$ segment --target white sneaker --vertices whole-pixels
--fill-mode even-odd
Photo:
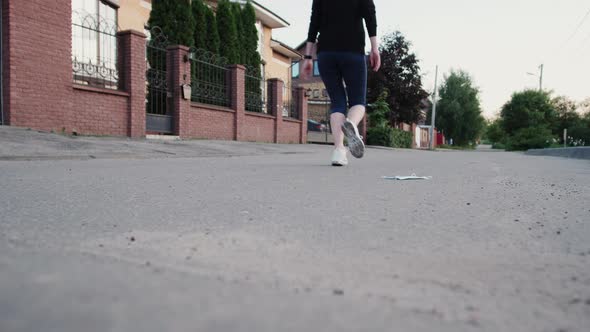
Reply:
[[[347,139],[349,149],[352,155],[357,158],[362,158],[365,150],[365,146],[361,136],[359,134],[357,126],[348,119],[347,118],[342,127],[343,132]]]
[[[333,153],[332,154],[332,166],[344,166],[348,165],[348,162],[346,154],[346,149],[334,149]]]

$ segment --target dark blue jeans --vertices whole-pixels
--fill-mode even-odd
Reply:
[[[366,106],[367,72],[366,56],[360,53],[346,52],[320,52],[318,55],[318,64],[321,77],[325,85],[331,101],[331,113],[341,113],[346,115],[347,111],[347,106],[352,107],[358,105]]]

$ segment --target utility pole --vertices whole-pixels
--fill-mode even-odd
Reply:
[[[541,64],[539,67],[540,72],[539,79],[539,91],[543,91],[543,76],[544,64]]]
[[[534,76],[538,76],[539,78],[539,91],[543,91],[543,78],[544,64],[540,64],[538,68],[539,68],[539,73],[538,75],[530,72],[527,72],[528,75]]]
[[[432,114],[430,132],[430,149],[433,150],[434,148],[434,142],[436,138],[432,136],[434,136],[435,120],[436,117],[437,87],[438,69],[438,65],[436,66],[435,77],[435,81],[433,99],[433,103]]]

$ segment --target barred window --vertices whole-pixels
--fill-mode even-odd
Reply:
[[[299,78],[300,72],[300,63],[298,62],[294,62],[292,65],[292,78]]]
[[[117,9],[106,0],[72,0],[72,57],[73,79],[75,83],[98,87],[113,89],[118,89],[117,46]]]
[[[318,77],[320,76],[319,68],[319,64],[318,60],[314,60],[313,65],[313,76]]]

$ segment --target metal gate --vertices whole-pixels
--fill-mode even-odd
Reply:
[[[174,132],[174,124],[170,102],[168,87],[166,49],[169,43],[167,38],[159,27],[153,27],[150,32],[150,37],[146,45],[147,66],[146,77],[147,96],[146,101],[146,131],[154,133],[169,134]]]
[[[333,144],[332,127],[331,129],[330,118],[331,104],[329,98],[326,97],[313,99],[313,93],[308,101],[308,113],[307,136],[307,140],[309,143],[328,144]],[[359,131],[363,136],[365,122],[361,121],[358,126]]]
[[[331,132],[330,119],[330,111],[331,105],[328,99],[313,99],[313,94],[308,102],[308,112],[307,135],[308,142],[313,143],[318,143],[329,144],[333,143],[333,140]]]

